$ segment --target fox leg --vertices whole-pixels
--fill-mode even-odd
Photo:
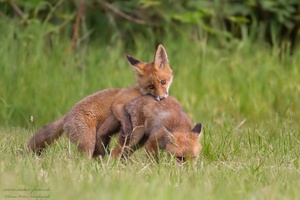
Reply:
[[[150,136],[146,143],[145,142],[145,147],[147,154],[150,158],[154,158],[157,163],[159,163],[159,159],[158,154],[159,149],[166,149],[167,144],[171,142],[172,142],[172,138],[173,136],[167,131],[165,127],[160,127],[159,129],[155,129],[151,131]]]
[[[89,157],[87,158],[92,158],[94,152],[96,140],[96,125],[92,123],[88,123],[92,121],[93,120],[89,120],[77,119],[75,121],[73,117],[73,120],[67,121],[66,121],[64,126],[64,130],[67,134],[69,138],[72,143],[77,144],[78,151],[83,153]]]
[[[121,157],[126,148],[129,148],[125,145],[127,144],[129,140],[128,138],[123,135],[125,134],[120,133],[118,137],[118,140],[116,146],[113,148],[112,153],[112,157],[115,158]]]
[[[93,130],[89,130],[85,132],[84,136],[82,135],[81,135],[78,137],[77,138],[78,134],[74,133],[69,134],[69,137],[71,141],[72,142],[76,144],[77,144],[78,151],[83,153],[87,155],[89,157],[87,158],[92,158],[94,152],[96,140],[95,135],[96,130],[93,127]]]
[[[144,127],[143,125],[141,126],[136,126],[133,130],[131,134],[131,137],[128,143],[128,146],[124,147],[126,148],[123,148],[121,153],[120,156],[122,159],[126,158],[133,154],[133,153],[144,145],[146,141],[146,138],[144,132]]]
[[[141,139],[143,135],[143,131],[141,131],[140,129],[142,126],[142,130],[143,130],[144,117],[140,114],[137,112],[133,112],[137,110],[135,109],[130,111],[122,107],[122,109],[116,110],[115,110],[114,114],[115,116],[119,116],[119,120],[121,124],[122,128],[122,132],[123,133],[119,134],[118,141],[116,146],[113,150],[111,155],[115,158],[119,157],[123,157],[123,153],[128,154],[131,150],[132,149],[128,146],[130,142],[131,143],[131,147],[133,147],[135,142],[137,145],[140,139]],[[136,131],[135,138],[130,138],[134,135],[132,134],[137,127],[140,131]]]
[[[124,105],[118,105],[120,106],[115,106],[113,110],[114,115],[120,122],[122,127],[122,131],[119,135],[118,139],[117,144],[113,150],[112,153],[112,157],[115,158],[120,157],[124,149],[128,143],[130,138],[130,135],[132,131],[132,125],[129,114],[124,110]]]
[[[144,125],[139,125],[141,126],[135,126],[132,131],[131,136],[129,143],[129,147],[132,148],[140,143],[140,142],[145,135]]]
[[[96,143],[94,152],[93,157],[100,156],[98,155],[103,156],[107,153],[108,153],[108,149],[111,138],[111,136],[118,132],[120,129],[120,122],[112,115],[106,119],[98,129],[97,131],[96,138]]]
[[[124,135],[124,139],[125,138],[129,136],[132,130],[132,125],[131,121],[130,116],[126,111],[124,108],[124,104],[116,104],[118,105],[113,105],[113,107],[112,111],[116,119],[121,123],[122,129],[122,134]]]
[[[159,150],[158,145],[155,139],[154,141],[153,138],[149,138],[149,140],[145,143],[145,147],[148,158],[153,159],[158,163],[159,163],[158,152]]]

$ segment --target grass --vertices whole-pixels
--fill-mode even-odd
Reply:
[[[65,137],[45,152],[43,156],[39,158],[28,154],[24,145],[29,134],[28,130],[20,129],[7,130],[1,131],[1,148],[3,155],[1,162],[1,173],[0,178],[4,184],[2,189],[20,189],[24,188],[31,189],[36,187],[50,190],[46,192],[35,192],[34,194],[41,195],[45,194],[54,199],[61,198],[71,199],[94,198],[102,199],[106,198],[113,199],[134,199],[138,198],[149,199],[182,199],[186,198],[197,199],[201,196],[205,199],[294,199],[300,194],[298,189],[299,179],[299,133],[295,127],[285,127],[283,131],[279,126],[272,131],[265,130],[265,125],[256,128],[253,132],[249,129],[228,132],[226,136],[222,136],[220,131],[212,133],[208,129],[203,139],[204,150],[199,163],[195,167],[188,165],[179,168],[172,162],[163,156],[161,164],[156,165],[147,160],[143,149],[132,156],[127,162],[123,163],[107,158],[95,160],[87,160],[78,153],[74,146],[70,145]],[[29,195],[28,192],[10,192],[4,191],[2,195],[20,195],[18,194]]]
[[[143,150],[138,151],[125,164],[107,157],[95,160],[87,160],[79,154],[74,146],[64,137],[46,150],[40,158],[27,153],[26,142],[38,128],[66,113],[77,101],[96,91],[112,87],[127,87],[134,84],[134,75],[124,56],[125,52],[144,61],[152,60],[155,46],[142,39],[137,39],[136,49],[124,49],[121,42],[113,44],[89,44],[85,50],[80,49],[77,54],[66,54],[69,41],[54,34],[52,38],[52,50],[45,42],[46,29],[42,29],[39,24],[32,24],[24,29],[14,25],[5,25],[5,20],[1,20],[0,51],[2,57],[0,61],[0,138],[1,158],[0,162],[1,198],[21,198],[42,196],[46,199],[80,199],[84,198],[103,199],[222,199],[296,199],[300,194],[298,187],[300,178],[299,160],[300,150],[299,113],[300,85],[300,58],[298,50],[293,57],[283,55],[280,60],[277,48],[271,49],[263,44],[253,44],[246,40],[235,43],[230,43],[223,49],[207,40],[188,40],[184,36],[174,39],[171,35],[162,42],[166,48],[174,75],[171,94],[177,98],[194,122],[204,123],[205,132],[201,141],[203,148],[200,159],[196,166],[187,165],[179,167],[171,160],[162,155],[162,161],[158,166],[147,159]]]

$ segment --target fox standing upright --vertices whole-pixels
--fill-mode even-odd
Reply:
[[[78,145],[78,150],[86,154],[89,158],[100,155],[105,155],[105,150],[108,146],[112,135],[118,132],[125,122],[123,119],[124,111],[124,105],[128,102],[137,97],[143,95],[150,94],[158,101],[168,97],[168,92],[172,79],[172,71],[169,65],[167,54],[163,46],[159,44],[153,61],[148,63],[140,61],[132,57],[127,55],[128,60],[135,70],[136,74],[137,85],[129,88],[109,89],[103,90],[93,94],[85,98],[79,102],[64,116],[38,130],[34,136],[28,142],[29,149],[34,152],[39,153],[48,145],[61,136],[63,132],[66,132],[70,140],[74,143]]]
[[[141,146],[145,146],[147,152],[151,155],[158,161],[158,149],[165,149],[167,152],[175,157],[178,164],[183,164],[187,159],[192,159],[196,162],[202,147],[200,143],[200,137],[202,130],[202,126],[200,123],[196,124],[194,128],[192,128],[192,122],[179,103],[174,97],[170,96],[166,99],[162,101],[155,101],[153,97],[149,95],[138,97],[126,104],[124,108],[125,112],[123,118],[127,122],[122,128],[127,136],[128,134],[129,141],[127,140],[115,147],[113,154],[114,157],[120,157],[128,156]],[[119,148],[123,148],[120,155]]]

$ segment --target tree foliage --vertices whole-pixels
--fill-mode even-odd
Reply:
[[[192,38],[213,37],[221,41],[226,41],[234,39],[242,39],[246,37],[254,41],[263,40],[273,45],[280,46],[288,46],[292,51],[295,47],[299,36],[300,20],[300,0],[132,0],[128,1],[118,0],[92,0],[88,1],[80,0],[49,0],[45,1],[37,0],[0,0],[0,17],[12,20],[16,20],[25,26],[34,23],[40,23],[47,27],[46,29],[48,34],[59,34],[66,35],[71,38],[72,42],[69,48],[72,48],[76,42],[86,39],[113,42],[117,39],[122,39],[125,43],[130,45],[134,43],[134,37],[152,38],[153,42],[157,43],[167,34],[181,34],[181,32],[189,32]]]

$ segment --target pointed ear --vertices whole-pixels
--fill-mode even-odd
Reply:
[[[163,132],[167,135],[167,137],[173,140],[175,140],[175,138],[171,132],[172,131],[168,128],[164,126],[161,127],[163,128],[161,128]]]
[[[192,132],[198,134],[199,136],[202,131],[202,125],[203,124],[199,123],[197,124],[196,124],[194,128],[193,127]]]
[[[165,48],[160,44],[157,49],[154,59],[154,62],[155,66],[160,67],[158,68],[163,68],[164,66],[164,64],[168,64],[169,63],[167,54]]]
[[[134,66],[139,63],[142,62],[134,58],[129,55],[126,55],[127,60],[129,61],[132,66]]]
[[[140,65],[142,62],[128,55],[126,55],[126,57],[129,62],[134,68],[139,75],[144,75],[144,71],[142,67],[144,65]]]
[[[165,149],[167,144],[170,143],[175,144],[173,145],[177,145],[176,143],[176,139],[170,131],[168,131],[166,127],[162,126],[159,131],[160,132],[159,135],[161,135],[161,139],[159,140],[158,141],[159,148],[164,149]]]

